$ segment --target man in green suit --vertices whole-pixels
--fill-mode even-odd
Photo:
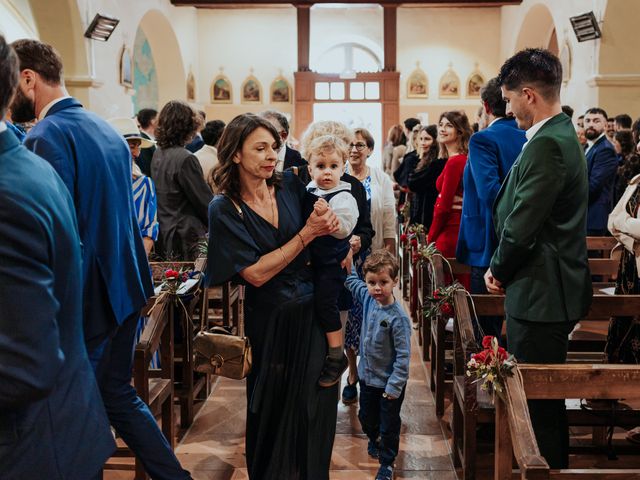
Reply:
[[[521,363],[566,363],[568,336],[579,319],[587,313],[592,294],[586,247],[586,219],[588,203],[588,177],[585,157],[570,119],[561,111],[560,94],[562,67],[557,57],[543,49],[528,49],[519,52],[504,63],[498,77],[507,108],[516,118],[519,128],[526,130],[527,141],[505,180],[494,205],[494,220],[499,242],[485,277],[488,292],[498,294],[506,292],[505,306],[509,349]],[[541,452],[552,468],[566,468],[568,464],[568,429],[564,400],[529,401],[530,415]]]

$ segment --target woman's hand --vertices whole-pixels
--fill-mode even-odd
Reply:
[[[329,207],[324,214],[318,215],[315,210],[311,214],[307,220],[305,227],[308,231],[308,233],[312,240],[317,237],[331,234],[339,230],[340,223],[335,214]]]
[[[361,249],[361,240],[360,236],[356,235],[352,235],[350,239],[350,244],[353,254],[357,254]]]

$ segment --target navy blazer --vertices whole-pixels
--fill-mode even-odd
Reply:
[[[82,295],[80,242],[72,199],[63,183],[50,165],[21,146],[12,131],[0,132],[0,276],[0,420],[0,476],[3,480],[48,479],[87,479],[95,476],[115,448],[103,404],[85,349],[82,326]]]
[[[71,194],[75,205],[83,251],[83,313],[86,342],[90,352],[96,347],[125,319],[141,309],[153,292],[148,264],[135,214],[132,190],[131,155],[126,142],[107,122],[86,109],[74,98],[66,98],[53,105],[45,117],[32,128],[25,139],[25,146],[49,162],[61,177]]]
[[[185,146],[186,149],[192,153],[194,153],[201,149],[205,144],[204,140],[200,134],[197,134],[192,140],[192,141]]]
[[[477,267],[487,267],[498,244],[493,222],[492,208],[501,186],[526,141],[525,132],[519,129],[514,119],[502,118],[494,122],[491,126],[472,135],[469,144],[469,153],[463,176],[463,185],[464,189],[462,215],[456,252],[457,260],[464,264]]]
[[[608,217],[613,208],[613,194],[614,186],[618,164],[618,160],[613,146],[604,135],[587,151],[586,156],[589,180],[589,203],[587,217],[587,230],[606,230]]]

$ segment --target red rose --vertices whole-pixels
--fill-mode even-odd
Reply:
[[[471,358],[475,359],[477,363],[481,363],[484,364],[487,358],[486,351],[481,351],[481,352],[474,354],[473,354]]]
[[[507,359],[508,355],[508,354],[504,348],[502,347],[498,347],[498,351],[497,355],[499,360],[503,361]]]
[[[165,277],[168,279],[174,279],[178,278],[179,274],[180,273],[176,271],[171,269],[169,269],[165,271]]]
[[[415,237],[413,238],[412,238],[410,242],[413,247],[417,247],[418,245],[418,241]]]
[[[437,289],[433,291],[433,298],[435,299],[439,299],[440,297],[440,293],[439,289]]]
[[[482,342],[482,347],[486,349],[491,348],[492,344],[492,339],[495,337],[491,336],[484,336]]]
[[[404,244],[407,242],[407,235],[405,234],[401,234],[400,237],[400,241],[403,245]]]
[[[445,302],[440,306],[440,310],[443,314],[448,315],[452,315],[453,313],[453,309],[450,303],[449,302]]]
[[[415,253],[412,255],[412,259],[413,263],[417,263],[420,259],[420,255],[416,253]]]

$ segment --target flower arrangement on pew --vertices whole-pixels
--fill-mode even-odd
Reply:
[[[159,292],[173,295],[177,295],[187,293],[191,288],[187,282],[191,279],[199,279],[201,272],[191,269],[181,269],[178,271],[172,268],[169,268],[164,271],[162,282],[159,288]],[[194,284],[198,282],[190,282]],[[185,290],[184,292],[180,290]]]
[[[453,302],[454,294],[458,291],[465,291],[464,287],[459,282],[455,281],[451,284],[434,290],[432,296],[428,297],[424,307],[423,312],[426,318],[432,318],[438,315],[442,315],[446,318],[452,317],[454,313]]]
[[[497,338],[493,336],[484,336],[482,342],[483,350],[473,355],[467,364],[466,376],[476,376],[475,382],[481,382],[481,389],[490,393],[493,397],[496,393],[503,401],[507,401],[504,396],[505,378],[513,375],[513,370],[516,364],[514,356],[508,353],[504,348],[499,346]]]
[[[425,232],[424,226],[421,224],[413,224],[408,226],[406,232],[400,235],[400,243],[406,248],[412,252],[412,261],[415,265],[420,259],[418,252],[420,248],[420,236],[424,234]]]

